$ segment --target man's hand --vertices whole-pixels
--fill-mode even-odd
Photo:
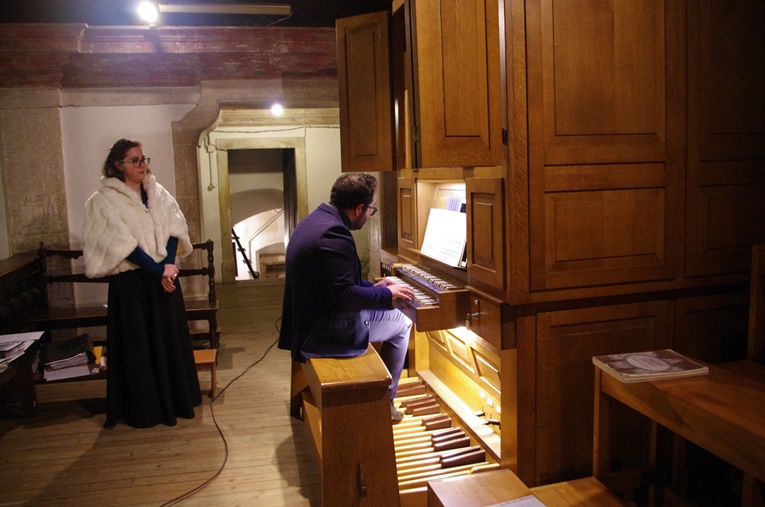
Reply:
[[[393,300],[398,299],[404,299],[408,301],[414,297],[414,293],[412,289],[408,287],[397,284],[396,281],[389,278],[384,278],[374,285],[387,287],[391,291]]]

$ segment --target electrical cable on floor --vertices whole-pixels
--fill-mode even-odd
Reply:
[[[227,463],[229,455],[228,448],[228,443],[223,432],[216,419],[213,406],[215,402],[231,385],[242,377],[258,364],[263,361],[272,348],[278,343],[278,334],[277,339],[268,347],[260,358],[248,366],[244,371],[234,378],[222,389],[217,394],[210,402],[210,410],[213,422],[224,444],[224,458],[223,462],[217,471],[209,478],[202,483],[190,490],[161,505],[161,507],[169,507],[189,498],[205,488],[213,482],[223,471]],[[281,317],[274,322],[277,333],[281,330],[277,324],[281,321]]]

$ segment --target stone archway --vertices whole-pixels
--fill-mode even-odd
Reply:
[[[203,223],[200,180],[200,167],[197,155],[201,137],[216,127],[222,109],[268,109],[275,99],[279,100],[288,108],[318,109],[319,108],[338,108],[338,92],[336,78],[299,79],[280,79],[249,81],[220,81],[202,82],[197,106],[182,119],[172,124],[176,187],[176,198],[186,217],[192,241],[196,242],[205,240]]]

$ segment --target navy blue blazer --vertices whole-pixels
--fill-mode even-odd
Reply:
[[[363,310],[389,307],[392,300],[391,291],[385,287],[376,287],[371,282],[361,279],[361,269],[354,239],[348,227],[349,223],[347,216],[332,205],[324,203],[297,225],[287,246],[285,285],[279,343],[279,348],[292,351],[293,360],[302,362],[312,357],[350,357],[360,355],[368,349],[369,329]]]

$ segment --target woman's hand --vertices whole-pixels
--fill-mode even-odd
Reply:
[[[164,268],[164,272],[161,279],[161,283],[164,290],[169,293],[174,292],[176,288],[174,281],[177,276],[179,272],[178,267],[174,264],[165,264]]]

